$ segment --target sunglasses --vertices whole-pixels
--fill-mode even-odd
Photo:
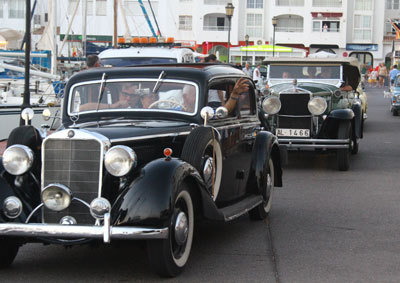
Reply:
[[[133,93],[130,93],[125,91],[121,91],[121,94],[125,96],[133,96],[131,97],[136,96],[138,96]]]

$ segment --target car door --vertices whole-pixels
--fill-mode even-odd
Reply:
[[[235,110],[226,118],[211,121],[211,125],[217,129],[221,138],[221,145],[223,157],[222,179],[217,202],[227,202],[241,197],[245,194],[247,181],[250,172],[251,164],[251,154],[256,132],[260,125],[259,121],[256,114],[255,95],[255,91],[252,82],[248,93],[243,93],[237,103]],[[210,89],[218,89],[225,91],[225,100],[228,100],[231,92],[238,78],[232,78],[218,83],[210,85]]]

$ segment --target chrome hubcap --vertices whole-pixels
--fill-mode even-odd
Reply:
[[[203,173],[204,181],[207,183],[211,181],[213,170],[213,159],[212,157],[208,157],[204,163]]]
[[[188,220],[186,214],[183,212],[179,212],[179,213],[176,219],[175,228],[175,239],[178,245],[182,245],[186,242],[188,235],[189,230],[188,227]]]

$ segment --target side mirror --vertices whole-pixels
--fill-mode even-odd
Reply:
[[[32,120],[34,115],[34,113],[33,109],[29,108],[25,108],[22,112],[21,114],[21,118],[25,121],[25,125],[28,125],[30,120]]]

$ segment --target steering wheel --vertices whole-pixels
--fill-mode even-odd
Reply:
[[[158,105],[162,103],[166,103],[168,105],[177,106],[182,107],[182,110],[185,110],[185,106],[175,101],[171,100],[160,100],[156,101],[149,105],[149,109],[153,108]]]

